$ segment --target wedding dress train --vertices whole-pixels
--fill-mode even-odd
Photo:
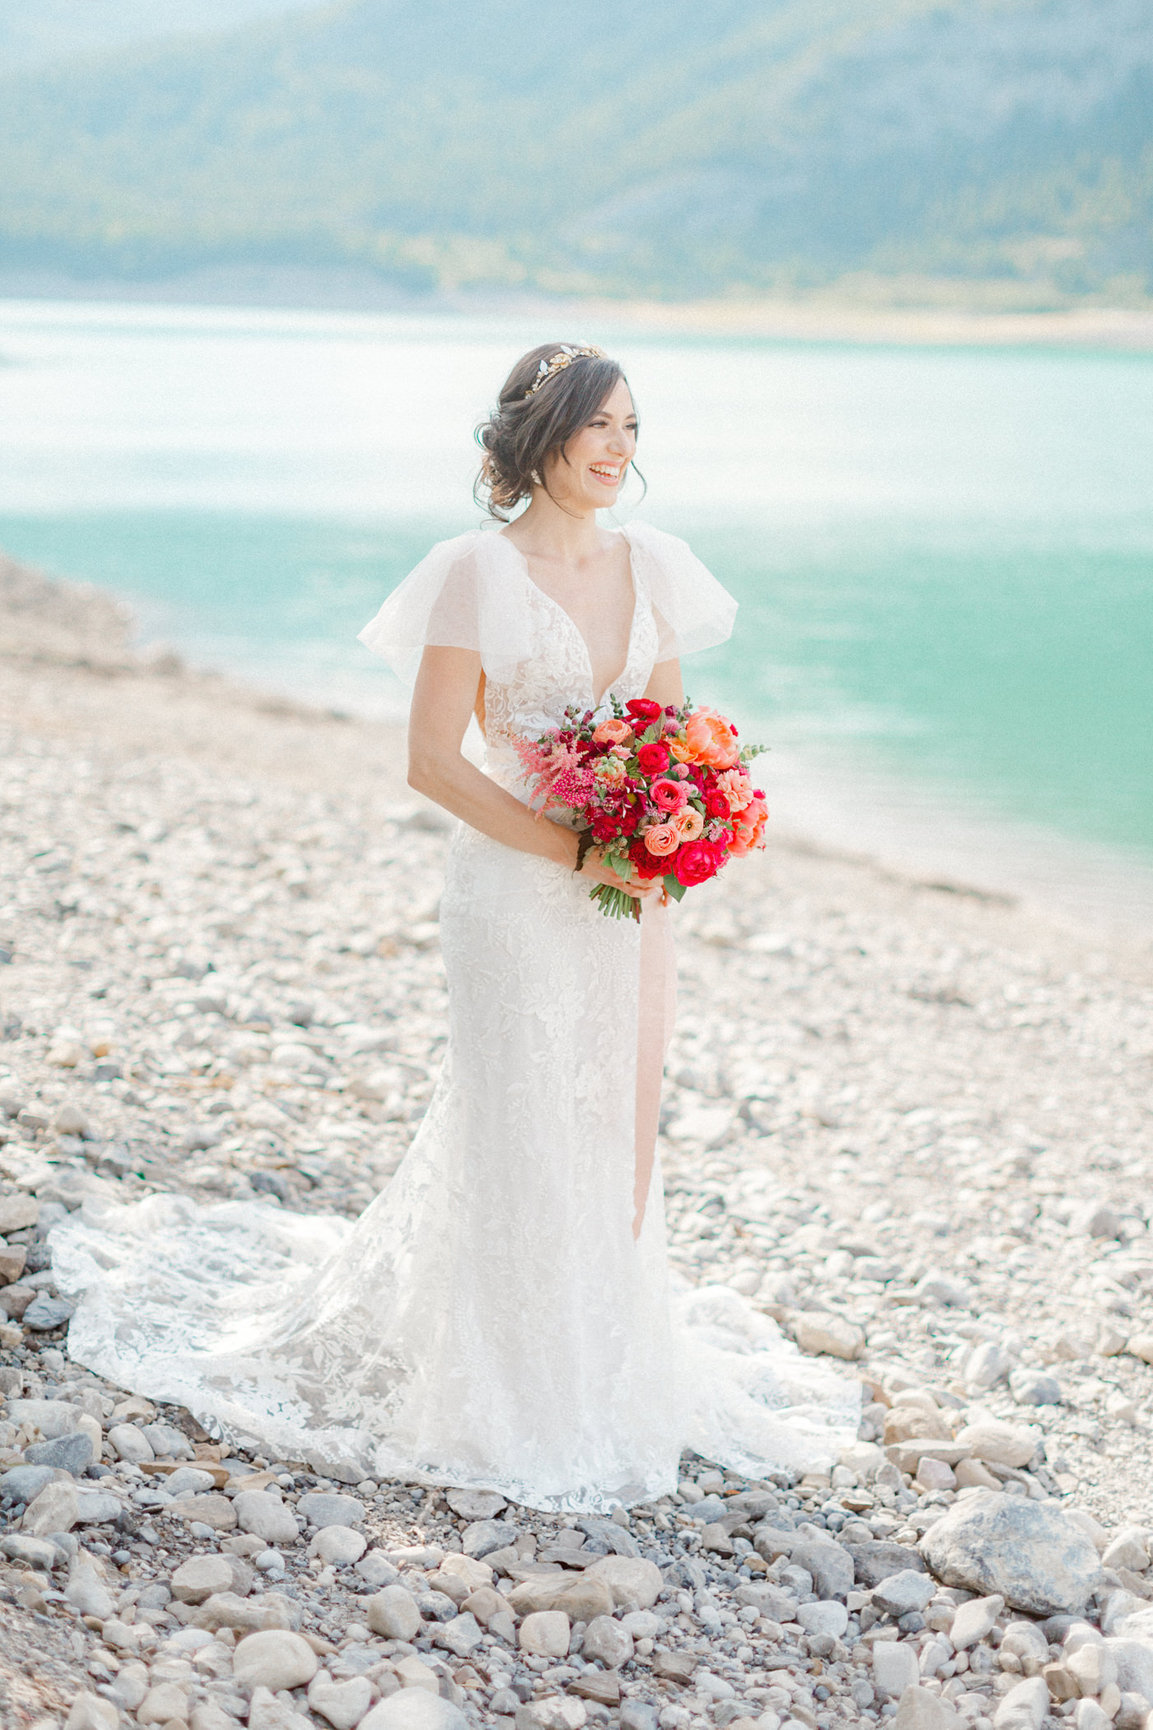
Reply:
[[[856,1435],[858,1384],[799,1354],[770,1321],[725,1287],[673,1289],[668,1267],[659,1161],[654,1167],[639,1236],[633,1236],[641,934],[636,924],[603,918],[574,874],[460,826],[448,852],[440,922],[451,1016],[446,1060],[426,1116],[393,1180],[356,1222],[244,1201],[204,1207],[170,1194],[115,1208],[86,1205],[50,1235],[58,1285],[81,1296],[67,1341],[71,1356],[125,1389],[188,1407],[210,1432],[348,1480],[385,1477],[497,1489],[512,1501],[550,1511],[607,1511],[670,1491],[685,1447],[748,1475],[829,1464]],[[485,671],[486,772],[523,797],[513,737],[555,724],[569,704],[596,705],[587,648],[572,619],[531,581],[525,560],[503,534],[481,530],[438,546],[384,605],[363,639],[409,674],[429,641],[479,649]],[[622,702],[643,693],[656,660],[721,641],[731,626],[733,603],[679,540],[635,525],[627,529],[636,598],[626,664],[609,689]]]

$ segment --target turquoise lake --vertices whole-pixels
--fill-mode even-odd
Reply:
[[[474,525],[472,428],[519,350],[552,336],[600,341],[625,361],[642,416],[639,460],[649,492],[632,483],[623,507],[684,535],[743,603],[735,640],[686,669],[690,692],[722,701],[755,733],[835,786],[882,789],[868,842],[884,831],[886,796],[908,824],[1000,823],[1072,859],[1079,845],[1143,872],[1153,858],[1153,354],[1042,349],[919,348],[697,339],[549,322],[0,302],[0,546],[57,574],[116,589],[134,604],[144,638],[169,641],[189,658],[328,705],[377,714],[399,713],[402,696],[354,635],[430,541]]]

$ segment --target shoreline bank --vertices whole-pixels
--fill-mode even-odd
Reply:
[[[320,1481],[305,1465],[211,1442],[185,1412],[132,1398],[72,1364],[44,1235],[65,1211],[167,1193],[356,1215],[396,1169],[429,1097],[447,1031],[437,925],[445,819],[404,787],[399,729],[322,714],[131,652],[128,623],[102,595],[59,592],[45,621],[30,596],[0,624],[0,1205],[7,1210],[0,1289],[0,1472],[44,1472],[0,1516],[0,1697],[18,1730],[64,1722],[78,1683],[103,1702],[146,1725],[161,1710],[198,1730],[237,1730],[250,1709],[234,1654],[253,1627],[300,1631],[326,1681],[251,1702],[259,1726],[332,1730],[325,1689],[365,1681],[367,1702],[426,1687],[478,1730],[768,1730],[886,1724],[881,1707],[914,1686],[934,1696],[935,1724],[984,1730],[1020,1679],[1000,1583],[966,1589],[929,1580],[920,1541],[975,1494],[1077,1540],[1095,1622],[1115,1633],[1153,1597],[1153,1369],[1153,1150],[1147,1064],[1153,1053],[1153,967],[1130,946],[1084,936],[1019,905],[932,885],[780,835],[676,910],[682,1004],[664,1089],[660,1145],[673,1266],[694,1283],[728,1283],[808,1350],[828,1353],[866,1384],[865,1422],[852,1461],[829,1473],[753,1485],[686,1455],[680,1489],[613,1522],[564,1522],[388,1483]],[[626,1628],[590,1572],[609,1550],[652,1567],[651,1619]],[[24,1458],[61,1413],[99,1442],[100,1481]],[[563,1655],[525,1650],[529,1597],[575,1584]],[[471,1567],[521,1625],[487,1624],[450,1596]],[[346,1497],[351,1540],[315,1524],[316,1492]],[[374,1603],[384,1585],[413,1595],[403,1640]],[[516,1540],[475,1560],[477,1522],[499,1513]],[[990,1609],[987,1637],[949,1639],[976,1592]],[[925,1614],[884,1597],[879,1565],[916,1585]],[[1048,1659],[1072,1617],[1030,1623]]]

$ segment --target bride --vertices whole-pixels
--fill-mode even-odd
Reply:
[[[489,1488],[542,1511],[607,1511],[671,1491],[685,1447],[749,1476],[829,1465],[856,1434],[857,1385],[800,1356],[774,1325],[727,1288],[674,1288],[668,1267],[655,1121],[672,978],[666,914],[649,887],[623,883],[572,830],[531,814],[513,742],[610,699],[681,702],[680,657],[728,637],[736,605],[683,542],[648,526],[602,527],[597,513],[615,504],[637,446],[637,413],[621,368],[595,348],[545,344],[516,363],[480,436],[491,523],[436,546],[384,603],[361,639],[415,683],[410,726],[410,783],[461,820],[448,854],[440,926],[449,993],[448,1055],[428,1112],[392,1182],[356,1222],[246,1201],[202,1207],[170,1194],[70,1217],[51,1234],[58,1284],[82,1296],[68,1335],[71,1357],[131,1391],[184,1405],[213,1433],[352,1482],[371,1477]],[[640,921],[606,919],[589,897],[595,883],[613,883],[644,903]],[[486,740],[483,770],[461,752],[473,714]]]

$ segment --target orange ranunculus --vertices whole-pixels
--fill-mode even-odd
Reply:
[[[763,798],[754,796],[744,810],[733,815],[733,837],[728,850],[733,856],[741,857],[753,850],[765,847],[764,830],[768,815],[768,808]]]
[[[731,769],[739,761],[739,748],[733,731],[723,716],[713,710],[699,709],[690,716],[685,727],[685,738],[690,754],[687,760],[703,763],[720,770]]]
[[[684,763],[695,761],[692,749],[688,743],[684,733],[668,736],[664,741],[674,759],[679,762]]]
[[[599,724],[592,735],[593,739],[596,743],[613,745],[631,740],[633,735],[631,727],[623,719],[610,717]]]
[[[670,825],[677,831],[680,841],[685,842],[697,839],[704,831],[704,815],[694,806],[688,805],[671,816]]]
[[[672,822],[651,825],[643,833],[643,838],[647,851],[657,857],[663,857],[674,852],[679,845],[681,838]]]

